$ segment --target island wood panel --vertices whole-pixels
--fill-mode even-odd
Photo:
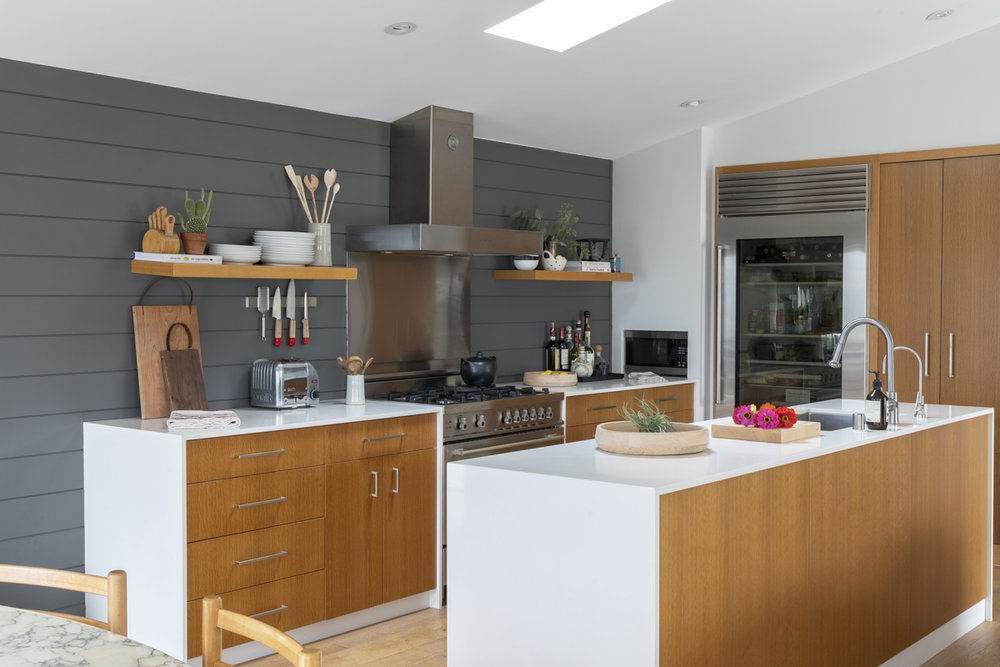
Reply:
[[[995,317],[1000,310],[1000,294],[995,277],[1000,271],[997,249],[1000,245],[1000,155],[946,160],[944,166],[942,307],[941,312],[941,402],[958,405],[981,405],[1000,409],[1000,354],[1000,330]],[[1000,494],[994,494],[994,544],[1000,543]],[[954,334],[953,363],[949,365],[949,337]],[[995,458],[995,479],[1000,471],[1000,458]]]
[[[188,558],[187,568],[188,600],[196,600],[203,597],[322,569],[324,565],[324,527],[322,518],[304,521],[218,538],[190,543],[187,548]]]
[[[325,427],[326,447],[326,462],[331,463],[418,450],[436,446],[436,414],[424,414],[405,417],[353,422]]]
[[[766,666],[811,664],[808,630],[810,598],[808,588],[808,505],[802,502],[808,493],[809,473],[807,463],[797,463],[662,496],[660,500],[660,608],[659,653],[661,666],[720,665]]]
[[[189,542],[324,516],[324,473],[323,466],[312,467],[187,485],[188,506],[187,527]]]
[[[301,627],[324,620],[325,602],[324,597],[323,572],[319,571],[221,594],[222,607],[246,615],[252,615],[264,612],[273,612],[260,617],[260,620],[283,631]],[[201,638],[202,600],[190,600],[187,605],[188,619],[188,659],[201,655]],[[244,643],[250,640],[233,633],[223,632],[222,648]]]
[[[808,644],[811,665],[879,665],[911,643],[909,590],[912,580],[910,535],[910,441],[906,435],[893,439],[809,460],[809,491],[807,501],[809,516],[809,603],[805,611],[809,615]]]
[[[385,478],[385,523],[383,587],[383,601],[387,602],[433,589],[436,584],[436,558],[438,551],[436,525],[436,474],[437,452],[434,448],[385,457],[383,461]]]
[[[986,590],[990,551],[986,497],[988,489],[988,421],[985,416],[944,427],[915,432],[910,437],[912,452],[912,496],[911,519],[912,530],[911,637],[914,641],[937,628],[944,618],[952,618],[982,599]]]
[[[192,483],[324,464],[325,431],[321,428],[303,428],[233,436],[188,440],[186,444],[187,452],[187,482]]]
[[[910,347],[924,359],[925,335],[928,340],[923,390],[926,403],[939,403],[941,333],[942,251],[942,192],[943,164],[941,160],[928,161],[884,164],[880,166],[880,213],[878,223],[878,270],[877,309],[874,315],[890,328],[895,344]],[[917,362],[906,351],[896,354],[895,385],[901,400],[913,401],[918,387]],[[886,351],[882,337],[872,336],[875,360],[870,368],[877,368]],[[919,307],[914,307],[914,298],[919,299]]]

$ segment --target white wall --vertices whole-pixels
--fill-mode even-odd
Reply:
[[[703,331],[704,308],[707,303],[703,278],[705,263],[703,254],[705,246],[706,184],[698,166],[703,163],[703,147],[708,130],[697,130],[614,161],[613,189],[614,249],[622,257],[622,270],[634,273],[633,283],[613,283],[612,328],[615,356],[612,360],[612,368],[620,373],[623,366],[623,329],[684,330],[689,331],[689,374],[701,379],[705,351],[699,341]],[[696,419],[701,415],[700,383],[695,408]]]
[[[614,161],[613,212],[615,247],[623,257],[623,269],[635,273],[635,282],[614,287],[612,310],[613,335],[620,340],[624,328],[688,329],[691,358],[690,376],[697,378],[704,418],[711,417],[712,328],[711,251],[714,240],[712,173],[719,166],[1000,143],[1000,91],[994,70],[1000,61],[1000,25],[962,39],[754,115],[706,130],[691,132]]]

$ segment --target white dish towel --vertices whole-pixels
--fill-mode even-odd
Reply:
[[[241,421],[236,412],[229,410],[204,411],[200,410],[176,410],[171,412],[166,422],[168,430],[215,430],[239,427]]]

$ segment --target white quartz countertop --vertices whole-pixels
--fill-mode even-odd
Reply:
[[[696,380],[685,378],[664,378],[659,382],[643,384],[627,384],[624,378],[615,379],[580,383],[573,386],[549,388],[551,393],[561,393],[568,397],[573,396],[595,394],[658,387],[666,385],[694,384]],[[527,386],[522,383],[517,383],[518,386]]]
[[[913,404],[900,405],[901,425],[897,431],[855,431],[851,428],[822,432],[820,436],[786,444],[773,444],[711,437],[707,450],[696,454],[675,456],[630,456],[607,453],[597,449],[594,439],[503,454],[447,464],[488,468],[648,488],[662,494],[711,483],[879,441],[965,419],[993,414],[992,408],[927,405],[928,419],[925,425],[914,425],[912,420]],[[796,407],[800,413],[811,407],[816,412],[863,412],[863,401],[838,399]],[[733,423],[729,417],[697,423],[708,426],[713,423]]]
[[[393,401],[367,400],[364,405],[346,405],[343,400],[322,402],[314,407],[277,410],[258,408],[238,408],[233,410],[240,417],[241,425],[235,428],[199,431],[189,430],[168,430],[165,418],[144,420],[136,418],[90,422],[102,426],[137,430],[181,436],[187,439],[194,439],[247,434],[259,432],[311,427],[350,422],[389,418],[440,412],[441,408],[435,405],[421,405]]]

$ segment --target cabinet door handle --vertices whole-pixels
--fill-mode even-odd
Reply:
[[[609,406],[604,406],[594,407],[588,408],[588,411],[598,411],[611,409],[615,409],[616,406],[612,405],[607,405]]]
[[[723,271],[724,245],[716,245],[716,268],[717,272],[716,279],[716,329],[715,334],[716,338],[715,361],[716,367],[715,390],[715,401],[717,405],[723,403],[723,393],[722,384],[723,380],[722,363],[723,333]]]
[[[953,365],[954,339],[954,333],[949,333],[949,357],[948,355],[949,363],[949,378],[954,378]]]
[[[272,559],[282,557],[288,555],[287,551],[283,550],[276,553],[264,556],[243,560],[235,560],[233,564],[239,565],[243,565],[255,563]]]
[[[656,399],[657,401],[658,402],[665,402],[674,401],[678,400],[678,397],[667,397],[663,398]]]
[[[234,508],[239,509],[271,504],[282,502],[288,500],[288,498],[284,496],[265,500],[239,504],[234,504]]]
[[[250,617],[255,619],[287,610],[288,606],[283,604],[276,608],[269,610],[250,615]]]
[[[242,459],[258,457],[272,455],[276,455],[289,452],[287,449],[280,449],[268,451],[234,455],[234,459]]]
[[[399,494],[400,473],[400,469],[394,466],[392,469],[394,476],[394,487],[392,493]]]
[[[370,438],[364,438],[362,442],[372,442],[391,439],[398,438],[402,438],[407,436],[407,433],[399,433],[399,434]]]
[[[924,356],[923,360],[924,374],[925,378],[929,376],[929,366],[928,362],[929,350],[929,332],[925,332],[924,341]]]
[[[371,475],[373,476],[374,480],[374,491],[371,495],[371,497],[378,497],[379,492],[378,485],[378,471],[371,471]]]

